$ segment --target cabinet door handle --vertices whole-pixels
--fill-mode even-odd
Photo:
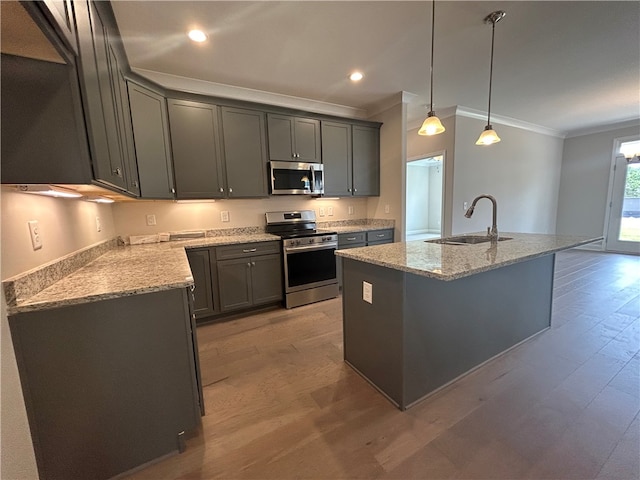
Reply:
[[[175,194],[176,192],[175,188],[171,188],[171,193]]]
[[[353,191],[354,193],[357,192],[357,189],[354,188]]]
[[[139,186],[138,181],[133,181],[133,186],[137,188]]]
[[[255,266],[255,262],[253,260],[251,263],[251,266]]]
[[[222,187],[220,187],[219,191],[221,192],[219,193],[224,193],[224,188]]]
[[[120,168],[117,168],[113,170],[112,173],[120,177],[122,177],[122,172]]]
[[[253,248],[251,249],[243,249],[243,253],[249,253],[256,252],[257,250],[257,248]]]
[[[229,190],[229,194],[232,194],[233,192],[233,190],[230,186]]]
[[[247,266],[250,267],[251,267],[251,263],[249,262],[247,262]]]
[[[350,188],[346,189],[349,191],[347,192],[352,192],[352,189]]]

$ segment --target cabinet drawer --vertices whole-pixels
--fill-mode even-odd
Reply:
[[[392,228],[387,230],[381,230],[371,231],[367,232],[367,243],[378,242],[389,242],[393,240],[393,232]]]
[[[232,245],[216,248],[216,257],[218,260],[247,257],[251,256],[275,253],[280,253],[280,242],[276,241],[271,242],[259,242],[253,243]]]
[[[338,248],[347,248],[357,246],[363,246],[366,242],[366,232],[358,232],[360,233],[344,234],[338,234]],[[357,245],[361,243],[363,245]]]

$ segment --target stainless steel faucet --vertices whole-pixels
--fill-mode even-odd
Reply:
[[[465,217],[471,218],[478,200],[482,198],[486,198],[490,200],[493,204],[492,217],[492,226],[487,228],[487,236],[493,239],[498,239],[497,218],[497,202],[495,198],[490,195],[484,194],[480,195],[473,200],[472,204],[465,213]]]

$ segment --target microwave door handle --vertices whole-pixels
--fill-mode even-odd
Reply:
[[[315,184],[316,186],[315,177],[315,173],[314,166],[312,165],[310,165],[311,181],[311,193],[315,192],[316,189]]]

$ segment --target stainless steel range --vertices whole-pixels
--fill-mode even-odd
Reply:
[[[336,270],[336,259],[334,253],[337,247],[337,234],[333,232],[316,231],[316,219],[314,210],[266,212],[266,232],[278,235],[282,238],[284,266],[285,296],[285,308],[291,308],[336,297],[339,292]]]

